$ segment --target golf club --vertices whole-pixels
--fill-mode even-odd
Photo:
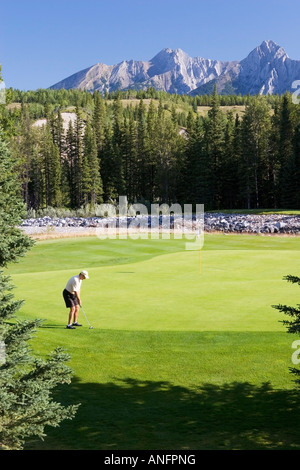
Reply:
[[[89,329],[93,329],[93,328],[90,323],[84,311],[82,306],[80,306],[81,309],[86,319],[88,324],[89,324]]]

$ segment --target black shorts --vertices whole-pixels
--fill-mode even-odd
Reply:
[[[71,293],[65,289],[64,289],[63,293],[64,301],[65,299],[66,308],[71,308],[76,306],[80,304],[79,303],[76,295]]]

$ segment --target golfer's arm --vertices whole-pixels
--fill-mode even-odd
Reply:
[[[75,294],[78,300],[79,304],[80,305],[81,305],[80,292],[81,291],[75,291]]]

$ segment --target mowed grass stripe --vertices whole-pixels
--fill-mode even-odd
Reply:
[[[84,237],[80,238],[37,241],[35,246],[19,263],[9,266],[9,272],[13,274],[31,272],[46,272],[67,269],[78,269],[78,266],[87,265],[91,267],[97,267],[120,264],[128,264],[152,258],[164,254],[186,251],[186,243],[194,240],[170,238],[172,239],[136,239],[113,239],[101,240],[96,237]],[[274,237],[247,235],[241,235],[205,234],[204,239],[203,251],[244,250],[250,251],[265,250],[276,251],[280,250],[296,252],[300,250],[300,239],[296,237]]]
[[[94,267],[124,264],[141,261],[163,254],[181,251],[185,249],[185,240],[173,240],[173,244],[168,240],[131,240],[117,239],[101,240],[96,237],[83,237],[81,238],[37,241],[35,246],[18,264],[9,266],[9,272],[14,274],[36,272],[45,272],[72,269],[78,270],[82,266]]]
[[[82,295],[83,305],[91,323],[96,328],[133,330],[224,331],[282,331],[278,313],[271,306],[282,302],[298,303],[298,291],[282,280],[283,276],[290,273],[295,274],[300,261],[300,251],[282,250],[208,250],[201,252],[179,252],[125,265],[106,266],[90,268],[88,258],[84,268],[89,269],[91,279],[83,282]],[[13,278],[18,288],[18,297],[24,299],[26,303],[22,310],[24,316],[37,316],[45,319],[47,324],[64,325],[66,320],[66,310],[63,303],[62,291],[68,278],[74,274],[74,270],[64,270],[58,271],[14,274]]]

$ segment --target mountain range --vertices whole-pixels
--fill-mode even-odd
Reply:
[[[271,40],[267,40],[250,52],[246,58],[240,61],[232,61],[228,62],[197,57],[192,58],[181,49],[174,50],[167,48],[163,49],[149,61],[143,61],[127,60],[115,65],[107,65],[99,63],[77,73],[53,85],[49,89],[76,89],[87,90],[92,92],[97,90],[102,93],[129,89],[144,90],[150,87],[170,93],[196,95],[210,94],[216,82],[218,94],[227,95],[232,94],[253,95],[282,94],[287,91],[291,92],[293,82],[300,79],[300,60],[294,60],[289,58],[284,49]]]

